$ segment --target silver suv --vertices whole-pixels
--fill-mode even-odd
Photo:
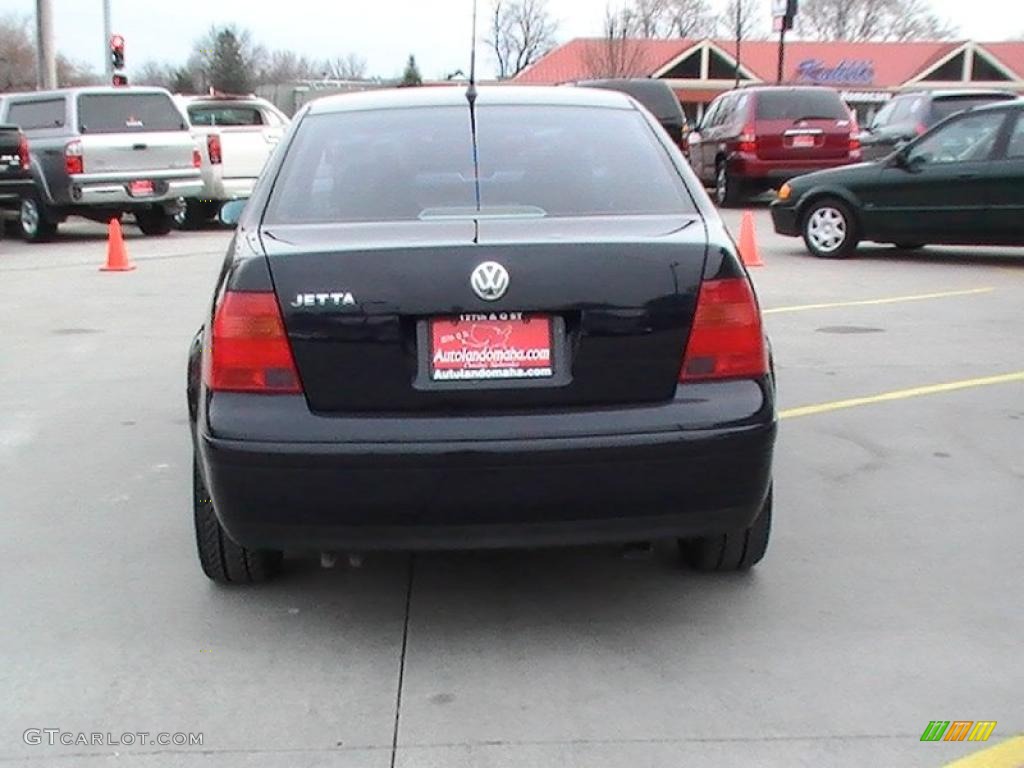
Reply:
[[[103,222],[130,212],[145,235],[166,235],[183,199],[198,196],[202,189],[200,152],[192,136],[188,120],[167,91],[159,88],[91,87],[6,95],[0,108],[0,123],[19,125],[29,140],[35,191],[21,200],[20,222],[23,235],[30,241],[44,241],[55,235],[58,224],[72,214]]]

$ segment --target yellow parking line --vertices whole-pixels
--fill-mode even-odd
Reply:
[[[764,315],[846,307],[879,305],[944,298],[952,297],[984,294],[993,292],[996,288],[990,287],[972,289],[941,292],[874,299],[811,304],[790,306],[767,309],[763,311]]]
[[[1024,737],[1017,736],[992,747],[947,764],[945,768],[1024,768]]]
[[[1013,373],[958,381],[900,390],[869,396],[836,401],[784,410],[779,413],[780,418],[787,419],[820,414],[850,408],[960,390],[985,386],[1015,382],[1024,382],[1024,370]]]

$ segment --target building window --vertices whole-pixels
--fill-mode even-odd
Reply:
[[[961,81],[963,78],[964,54],[962,51],[921,79],[925,81],[939,81],[944,82]]]
[[[991,82],[996,81],[1006,81],[1010,80],[1006,73],[996,67],[986,58],[975,53],[973,60],[973,66],[971,80],[974,81]]]
[[[737,70],[736,65],[728,61],[719,53],[712,48],[709,52],[708,80],[735,80]],[[740,80],[748,80],[741,72]]]
[[[698,50],[679,62],[660,77],[667,79],[690,79],[699,80],[701,77],[701,52]]]

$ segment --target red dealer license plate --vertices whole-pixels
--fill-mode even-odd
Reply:
[[[139,180],[130,182],[129,186],[130,194],[134,197],[142,197],[154,195],[155,191],[154,183],[149,180]]]
[[[792,137],[792,146],[795,148],[814,148],[816,143],[814,135],[797,135]]]
[[[508,312],[497,313],[465,314],[457,317],[431,319],[430,324],[430,378],[435,381],[462,381],[543,378],[553,376],[552,353],[552,319],[547,316]]]

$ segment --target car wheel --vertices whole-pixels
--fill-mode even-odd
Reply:
[[[35,196],[23,198],[21,202],[19,219],[21,234],[26,241],[35,243],[48,241],[56,234],[58,225],[52,218],[45,205]]]
[[[820,258],[846,258],[852,255],[857,247],[859,239],[856,219],[848,206],[839,200],[828,198],[813,201],[803,216],[803,237],[808,250],[814,255]]]
[[[212,205],[208,203],[193,199],[185,200],[185,205],[179,207],[173,218],[176,228],[184,230],[197,230],[213,218]]]
[[[280,573],[283,558],[282,552],[274,551],[251,550],[241,546],[231,540],[217,519],[212,500],[199,471],[198,463],[194,458],[193,465],[194,516],[197,547],[202,570],[209,579],[220,584],[241,584],[266,582]]]
[[[919,243],[894,243],[893,245],[898,249],[908,251],[915,251],[924,248],[927,244]]]
[[[750,527],[744,530],[714,536],[680,540],[681,555],[685,563],[695,570],[707,572],[722,571],[744,571],[761,561],[766,552],[770,536],[773,501],[773,493],[770,489],[767,498],[758,517]]]
[[[726,162],[719,162],[716,167],[715,196],[716,203],[722,207],[734,207],[741,201],[742,193],[741,183],[729,171]]]
[[[135,217],[137,225],[144,235],[149,236],[162,236],[168,234],[172,228],[172,217],[165,212],[162,208],[157,208],[136,212]]]

